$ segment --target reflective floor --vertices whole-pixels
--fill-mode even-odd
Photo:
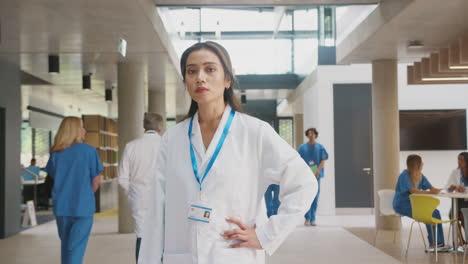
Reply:
[[[318,227],[308,227],[300,226],[296,230],[273,256],[267,258],[267,264],[352,263],[435,263],[434,254],[424,252],[423,245],[420,235],[414,231],[408,258],[403,257],[409,230],[410,219],[403,219],[404,229],[402,235],[398,234],[396,243],[393,243],[393,232],[387,231],[380,232],[377,242],[377,247],[373,246],[375,232],[373,226],[374,220],[373,216],[322,216],[317,221]],[[51,221],[43,225],[29,229],[11,238],[0,240],[0,249],[1,263],[29,264],[34,263],[59,263],[60,250],[55,221]],[[126,263],[134,263],[134,250],[135,236],[131,234],[117,234],[117,219],[114,213],[97,215],[86,254],[84,263]],[[439,263],[462,263],[462,254],[448,253],[439,253]]]

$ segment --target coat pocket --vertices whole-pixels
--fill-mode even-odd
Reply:
[[[251,264],[255,264],[257,263],[256,254],[255,250],[251,249],[243,248],[239,248],[235,249],[231,248],[218,248],[214,253],[212,256],[212,262],[210,263],[234,263]]]
[[[163,257],[163,264],[191,264],[192,262],[192,254],[188,253],[184,253],[180,254],[164,254]]]

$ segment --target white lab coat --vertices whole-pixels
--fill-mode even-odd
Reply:
[[[161,136],[154,131],[149,131],[143,135],[143,136],[128,143],[127,144],[121,158],[118,173],[118,180],[120,185],[124,190],[130,205],[132,213],[132,217],[134,222],[134,229],[137,237],[141,237],[143,228],[144,217],[150,201],[148,201],[149,196],[150,184],[154,181],[151,179],[155,176],[154,172],[156,169],[156,163],[161,142]]]
[[[447,190],[451,185],[458,186],[463,186],[465,187],[461,180],[462,174],[461,169],[459,168],[455,169],[454,169],[450,175],[447,183],[445,187]],[[467,190],[464,192],[468,192],[468,187]]]
[[[189,119],[182,122],[168,130],[163,137],[157,166],[156,177],[150,193],[151,205],[146,216],[139,260],[139,264],[160,264],[163,257],[163,264],[241,264],[264,263],[264,251],[246,248],[236,249],[228,248],[232,241],[225,240],[219,233],[238,227],[225,221],[225,217],[236,217],[249,226],[257,225],[256,232],[263,249],[269,254],[273,253],[302,220],[317,192],[317,181],[311,171],[295,150],[290,146],[265,122],[241,113],[236,113],[227,137],[215,163],[204,181],[202,193],[198,183],[195,179],[190,156],[188,135]],[[198,121],[198,114],[194,116],[192,139],[200,173],[202,175],[215,149],[227,121],[231,108],[227,106],[216,132],[207,150],[205,152]],[[262,224],[259,220],[262,206],[262,199],[267,188],[272,183],[279,184],[281,188],[281,205],[277,214]],[[213,209],[210,224],[188,220],[187,215],[191,202],[201,198]]]

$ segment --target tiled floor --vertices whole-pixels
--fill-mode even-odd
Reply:
[[[300,226],[296,230],[273,256],[267,258],[267,264],[352,263],[383,263],[436,263],[433,254],[424,253],[422,241],[418,233],[414,233],[408,258],[403,257],[410,223],[409,219],[403,221],[404,228],[402,236],[397,235],[397,242],[393,244],[393,233],[386,231],[380,232],[376,249],[373,245],[375,231],[372,226],[374,222],[373,216],[323,216],[319,218],[318,227],[306,227]],[[55,223],[53,221],[48,223],[25,231],[11,238],[0,240],[0,264],[59,263],[60,248]],[[85,263],[109,263],[122,264],[135,263],[133,258],[135,238],[133,234],[117,234],[117,218],[108,215],[96,218],[85,259]],[[439,263],[461,263],[463,254],[441,253]]]

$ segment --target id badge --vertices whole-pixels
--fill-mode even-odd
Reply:
[[[200,205],[199,203],[192,203],[189,208],[188,217],[188,219],[205,223],[210,223],[210,219],[212,212],[212,208]]]

